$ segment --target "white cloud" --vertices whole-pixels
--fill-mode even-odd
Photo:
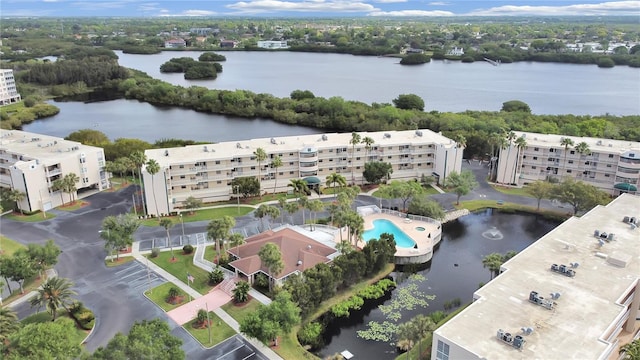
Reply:
[[[407,0],[373,0],[374,2],[379,3],[401,3],[409,1]]]
[[[451,5],[450,3],[441,1],[437,1],[435,2],[431,2],[427,4],[430,6],[442,6]]]
[[[96,1],[97,2],[89,1],[82,1],[78,2],[71,3],[71,6],[79,8],[83,10],[94,11],[98,11],[106,9],[113,9],[122,8],[127,6],[131,6],[131,1],[112,1],[108,2]]]
[[[370,12],[380,10],[371,5],[359,1],[339,0],[305,0],[300,2],[273,0],[258,0],[247,2],[243,1],[225,6],[230,9],[236,10],[242,13],[261,13],[284,12]]]
[[[54,3],[59,1],[57,0],[41,0],[44,2],[49,3]]]
[[[613,2],[606,2],[595,4],[579,4],[555,6],[511,5],[502,6],[473,11],[465,15],[484,16],[510,16],[533,15],[559,16],[588,15],[602,16],[611,15],[638,15],[640,7],[640,1],[617,1]]]
[[[371,12],[368,16],[376,16],[381,17],[379,16],[398,17],[413,17],[446,16],[454,16],[455,14],[451,12],[447,11],[437,11],[415,10],[401,10],[397,11],[379,11]]]
[[[218,13],[214,11],[204,10],[198,10],[194,9],[190,10],[186,10],[179,13],[175,13],[173,14],[168,11],[169,10],[163,9],[158,16],[165,17],[189,17],[208,16],[212,16],[217,14]]]

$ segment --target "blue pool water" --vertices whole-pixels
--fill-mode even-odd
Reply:
[[[410,248],[414,247],[415,243],[412,239],[392,222],[388,220],[384,219],[378,219],[373,221],[374,228],[370,230],[365,231],[363,235],[364,242],[368,242],[370,239],[379,239],[380,235],[384,233],[389,233],[394,235],[395,242],[398,247],[406,248]]]

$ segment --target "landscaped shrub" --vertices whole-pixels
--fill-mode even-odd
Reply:
[[[312,348],[319,348],[322,344],[322,333],[323,329],[321,324],[317,322],[312,322],[304,325],[298,333],[298,338],[301,344],[310,346]]]
[[[154,258],[158,257],[160,253],[160,249],[156,247],[154,247],[153,249],[152,247],[151,253],[151,257]]]
[[[331,307],[331,311],[335,317],[348,317],[350,314],[350,310],[359,310],[364,303],[364,299],[356,295],[354,295],[343,301]]]
[[[263,288],[268,288],[269,286],[269,281],[268,277],[264,274],[263,273],[259,273],[256,277],[254,284],[256,287]]]
[[[223,281],[224,279],[224,275],[223,271],[219,268],[215,268],[215,269],[211,271],[208,275],[209,280],[208,281],[209,285],[216,285]]]
[[[95,317],[92,311],[84,307],[83,303],[76,301],[68,308],[69,314],[82,329],[89,330],[93,328],[95,321]]]
[[[194,247],[192,245],[188,244],[184,246],[183,249],[184,254],[189,254],[193,253],[194,249]]]

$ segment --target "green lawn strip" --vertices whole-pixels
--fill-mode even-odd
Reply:
[[[126,264],[135,260],[136,259],[132,256],[120,256],[119,259],[113,259],[113,262],[111,259],[107,260],[105,260],[105,265],[108,267],[114,267]]]
[[[215,262],[214,260],[216,259],[217,253],[215,247],[215,245],[205,246],[204,259],[211,262]]]
[[[41,311],[27,317],[19,322],[23,325],[38,323],[51,322],[52,318],[50,313],[46,311]],[[88,335],[89,331],[79,328],[76,324],[74,336],[74,341],[81,344]],[[65,309],[58,309],[57,314],[56,321],[62,318],[68,318],[73,320],[67,313]]]
[[[32,278],[25,280],[23,285],[24,293],[22,294],[19,288],[12,287],[12,291],[11,295],[3,299],[3,304],[6,305],[17,299],[18,299],[27,294],[31,291],[36,289],[43,283],[43,278],[39,277],[37,275]]]
[[[236,306],[233,301],[233,300],[222,306],[222,309],[226,312],[239,323],[249,314],[257,310],[261,303],[253,298],[246,303],[241,306]]]
[[[513,187],[508,187],[496,185],[491,185],[493,189],[499,192],[510,195],[513,195],[529,197],[533,197],[532,195],[527,192],[526,187],[519,188]]]
[[[50,219],[55,218],[55,215],[48,213],[44,214],[39,211],[29,215],[22,215],[21,213],[17,212],[5,215],[7,219],[23,222],[36,222],[45,221]]]
[[[68,211],[74,211],[79,209],[89,204],[88,202],[81,200],[77,200],[70,204],[68,202],[66,205],[60,206],[56,208],[57,210]]]
[[[145,295],[152,301],[166,312],[167,312],[187,303],[189,300],[188,294],[181,289],[176,285],[170,282],[167,282],[156,287],[150,290],[145,291]],[[169,290],[174,287],[179,290],[179,296],[182,296],[182,302],[176,304],[172,304],[166,301],[168,297]]]
[[[302,321],[303,324],[315,320],[334,305],[348,298],[367,286],[372,284],[389,275],[395,268],[394,264],[389,263],[379,272],[373,276],[354,285],[349,288],[338,293],[333,297],[322,303],[320,307],[313,312],[312,314]],[[301,325],[294,327],[290,333],[283,336],[281,342],[278,347],[273,349],[280,356],[285,359],[317,359],[317,357],[303,348],[296,337]]]
[[[4,236],[0,235],[0,255],[10,256],[18,250],[21,249],[25,249],[27,248],[23,245],[19,243]]]
[[[467,209],[472,212],[475,211],[488,208],[498,209],[502,212],[514,212],[518,211],[539,214],[547,218],[556,219],[562,221],[570,217],[573,214],[562,211],[556,211],[540,209],[539,212],[535,207],[506,202],[500,204],[495,200],[472,200],[470,201],[464,201],[459,204],[454,206],[458,209]]]
[[[166,252],[161,252],[159,256],[155,258],[148,257],[151,261],[173,275],[186,284],[187,282],[187,274],[189,273],[195,278],[193,283],[189,284],[190,286],[201,294],[206,294],[214,287],[209,285],[208,284],[208,273],[193,264],[193,253],[188,255],[183,255],[181,250],[175,250],[174,253],[176,258],[176,262],[170,262],[172,256],[170,251]]]
[[[223,341],[236,334],[234,330],[217,316],[214,312],[209,312],[209,318],[211,322],[211,343],[209,340],[209,328],[195,328],[194,325],[198,319],[194,319],[182,326],[199,342],[204,346],[208,348],[213,346]]]
[[[208,221],[214,219],[221,218],[224,216],[231,216],[233,217],[245,215],[254,210],[254,208],[249,206],[242,206],[238,207],[230,207],[219,208],[199,210],[190,215],[188,212],[183,212],[182,222],[186,223],[200,221]],[[147,226],[159,226],[159,218],[152,218],[143,220],[142,221],[142,225]],[[171,216],[170,218],[177,228],[180,226],[181,222],[180,216]]]

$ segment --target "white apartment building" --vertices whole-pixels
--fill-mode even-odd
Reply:
[[[104,172],[105,160],[103,148],[90,146],[56,137],[15,130],[0,130],[0,187],[16,189],[26,194],[25,198],[18,204],[19,208],[28,212],[40,210],[45,211],[70,201],[70,195],[59,191],[52,191],[52,185],[55,180],[60,179],[70,173],[75,173],[80,180],[76,185],[77,193],[73,194],[73,198],[109,188],[108,173]]]
[[[640,142],[570,136],[542,134],[536,133],[515,132],[517,137],[524,136],[527,145],[521,150],[514,144],[500,151],[496,179],[498,183],[522,185],[550,177],[554,177],[560,180],[569,177],[593,185],[610,194],[615,195],[625,192],[636,193],[640,183]],[[582,142],[586,143],[589,149],[589,153],[581,154],[575,147]],[[561,143],[563,138],[570,138],[575,144],[566,149]]]
[[[257,45],[259,48],[270,49],[285,49],[289,48],[287,41],[259,41],[258,40]]]
[[[363,184],[364,165],[368,161],[382,161],[390,163],[393,168],[392,179],[416,179],[423,175],[436,175],[442,182],[451,171],[461,171],[463,148],[456,148],[455,141],[429,130],[407,130],[409,131],[359,132],[361,138],[369,137],[375,141],[368,150],[363,142],[354,147],[350,144],[352,133],[337,133],[253,139],[243,141],[160,149],[145,150],[146,158],[157,160],[161,170],[153,176],[143,170],[146,205],[150,214],[165,214],[177,211],[188,197],[192,196],[206,203],[229,200],[233,194],[231,183],[235,177],[259,176],[258,164],[253,153],[260,147],[267,153],[267,160],[260,164],[261,189],[263,193],[286,192],[291,188],[287,186],[291,179],[317,178],[315,182],[325,183],[326,176],[335,173],[343,175],[349,183]],[[284,165],[276,169],[270,165],[273,159],[279,156]]]
[[[0,106],[19,102],[21,101],[21,97],[17,90],[13,72],[13,70],[9,69],[0,69]]]
[[[580,218],[572,217],[502,265],[501,274],[473,294],[474,302],[433,333],[431,360],[556,359],[619,359],[618,349],[639,335],[640,325],[640,235],[640,197],[624,193],[606,206],[598,206]]]

